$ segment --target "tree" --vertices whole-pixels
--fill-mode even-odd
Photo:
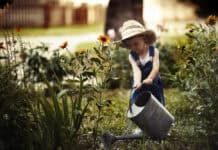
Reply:
[[[196,7],[197,5],[196,14],[201,17],[205,17],[212,14],[213,15],[218,15],[217,2],[216,0],[205,0],[207,1],[203,0],[178,0],[178,1],[189,4],[194,4]]]
[[[2,9],[6,6],[12,3],[14,1],[12,0],[1,0],[0,3],[0,9]]]
[[[104,32],[107,33],[108,29],[114,29],[116,34],[117,34],[116,38],[120,38],[119,32],[119,28],[122,24],[125,21],[129,19],[134,19],[144,24],[142,15],[143,7],[143,0],[110,0],[109,3],[107,10],[105,27]]]

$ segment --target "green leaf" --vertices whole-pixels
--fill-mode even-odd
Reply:
[[[95,72],[92,72],[86,71],[82,73],[82,76],[86,76],[91,77],[92,76],[96,76]]]
[[[67,89],[63,89],[65,90],[61,90],[58,94],[57,97],[58,99],[62,97],[67,95],[67,93],[71,90]]]
[[[68,104],[67,97],[66,96],[64,97],[62,103],[63,101],[63,105],[64,119],[64,124],[66,125],[70,125],[69,111],[68,108],[69,107]]]
[[[92,57],[90,60],[95,62],[99,64],[101,64],[101,60],[98,58]]]

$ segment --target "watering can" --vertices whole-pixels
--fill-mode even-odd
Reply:
[[[169,131],[170,127],[173,125],[174,119],[174,118],[162,104],[153,96],[151,92],[147,91],[144,91],[137,96],[135,103],[133,103],[130,107],[132,108],[128,110],[127,117],[133,122],[153,140],[160,140],[164,139]]]
[[[118,140],[122,140],[145,139],[149,139],[153,140],[160,141],[165,138],[166,138],[169,131],[174,122],[174,118],[162,104],[153,96],[151,92],[147,91],[144,91],[137,96],[135,101],[130,107],[127,113],[127,117],[141,129],[145,134],[137,134],[118,136],[113,136],[112,134],[108,133],[104,133],[102,137],[102,141],[105,147],[106,148],[110,148],[113,143]]]

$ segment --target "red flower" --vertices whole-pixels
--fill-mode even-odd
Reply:
[[[14,30],[18,33],[22,32],[21,31],[21,28],[19,27],[18,27]]]
[[[214,15],[211,15],[206,19],[205,24],[208,25],[215,25],[216,23],[216,19],[218,18]]]
[[[68,43],[66,40],[65,42],[60,45],[59,47],[63,49],[67,47]]]

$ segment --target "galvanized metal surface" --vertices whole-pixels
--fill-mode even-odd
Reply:
[[[137,108],[137,105],[139,105],[138,108],[139,109],[142,111],[136,115],[130,115],[132,114],[129,110],[128,113],[128,117],[152,139],[156,140],[160,140],[166,137],[175,119],[174,118],[168,111],[152,94],[148,92],[144,92],[137,98],[135,103],[132,105],[133,109],[138,109]],[[142,101],[146,99],[148,99],[148,100],[144,102]],[[146,97],[149,96],[149,99]],[[144,107],[143,109],[141,108]],[[133,111],[134,114],[134,110]]]

